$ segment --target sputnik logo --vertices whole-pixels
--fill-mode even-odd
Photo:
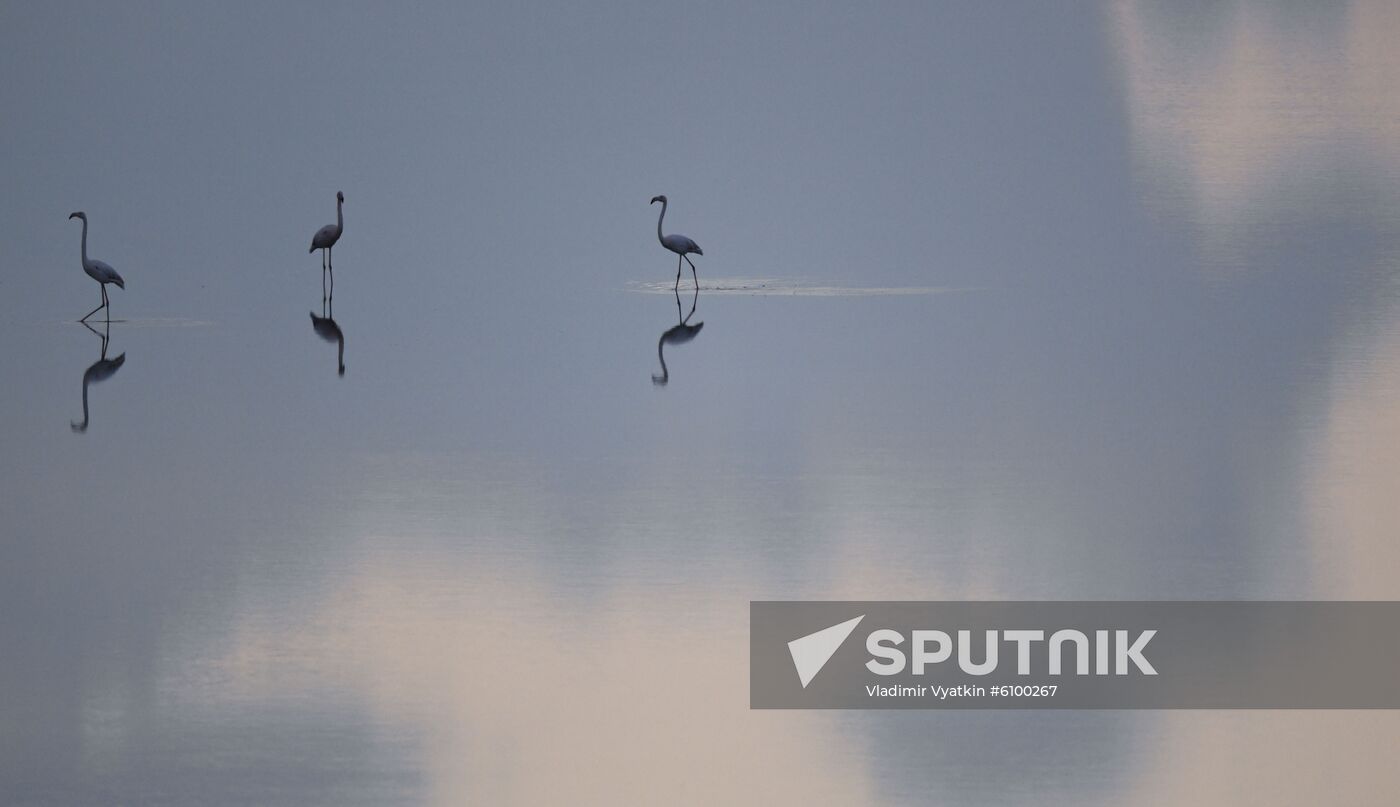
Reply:
[[[862,615],[788,642],[789,651],[803,688],[807,687],[811,680],[816,676],[865,616]]]

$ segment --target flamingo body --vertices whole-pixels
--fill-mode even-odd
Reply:
[[[124,289],[124,280],[111,265],[99,260],[91,259],[82,265],[86,273],[95,280],[103,284],[112,284]]]
[[[678,234],[668,234],[661,237],[661,243],[667,249],[679,255],[684,255],[690,253],[699,255],[703,255],[703,251],[693,240],[686,236]]]
[[[328,224],[319,229],[313,237],[310,248],[307,252],[313,252],[317,249],[328,249],[334,246],[341,235],[342,229],[340,225],[334,224]]]

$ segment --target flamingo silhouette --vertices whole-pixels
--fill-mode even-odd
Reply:
[[[662,235],[662,222],[668,206],[668,201],[666,195],[657,195],[650,200],[652,204],[659,201],[663,205],[658,220],[658,238],[663,247],[678,254],[678,265],[676,283],[674,288],[678,291],[680,277],[682,268],[681,263],[682,258],[691,266],[696,288],[698,292],[698,279],[693,262],[688,257],[688,252],[703,256],[703,251],[693,240],[686,236],[678,234]]]
[[[107,308],[108,312],[108,321],[110,321],[109,299],[105,286],[110,283],[124,289],[124,280],[113,267],[102,261],[88,258],[87,251],[88,220],[85,212],[79,211],[70,214],[69,219],[77,218],[82,220],[81,257],[81,263],[85,272],[100,284],[102,303],[78,321],[85,323],[87,319],[98,311]]]
[[[309,253],[319,249],[323,250],[323,300],[327,299],[326,286],[326,275],[329,270],[330,277],[330,295],[333,296],[333,268],[331,255],[333,247],[341,236],[343,231],[343,220],[342,207],[344,200],[344,192],[337,192],[337,220],[335,224],[329,224],[322,227],[314,234]]]

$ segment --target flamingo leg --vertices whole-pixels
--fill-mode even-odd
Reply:
[[[696,289],[698,293],[698,276],[696,273],[694,265],[687,256],[682,255],[686,262],[691,266]]]
[[[323,307],[326,300],[326,274],[327,270],[326,263],[326,257],[325,250],[323,250],[322,261],[322,275],[323,297]]]
[[[83,317],[78,322],[86,323],[87,319],[98,311],[102,309],[105,304],[105,299],[103,303],[89,312]]]
[[[107,299],[104,286],[100,284],[101,297],[102,301],[100,305],[89,312],[78,321],[86,324],[87,319],[104,308],[107,304]]]
[[[682,255],[678,255],[678,265],[676,282],[674,288],[674,289],[678,291],[679,281],[681,274],[682,267],[681,260],[683,257]]]
[[[332,252],[329,247],[327,250],[327,261],[330,278],[330,299],[333,300],[334,286],[334,280],[332,256]]]
[[[101,289],[103,302],[103,306],[106,310],[106,317],[105,322],[110,323],[110,313],[109,298],[105,288],[105,284],[101,284]]]

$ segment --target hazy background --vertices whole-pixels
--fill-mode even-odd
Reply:
[[[774,714],[747,710],[747,601],[778,598],[1396,598],[1400,517],[1400,333],[1395,281],[1400,214],[1400,13],[1382,1],[1340,5],[894,4],[859,10],[810,3],[394,8],[378,4],[0,4],[0,483],[0,797],[13,804],[682,803],[1365,803],[1400,786],[1385,750],[1400,726],[1390,713]],[[656,244],[654,194],[670,196],[666,227],[701,243],[697,339],[665,348],[671,383],[655,388],[658,337],[676,322],[672,256]],[[84,376],[102,341],[72,321],[99,301],[78,260],[79,208],[90,217],[89,253],[121,271],[107,357],[127,356],[116,375],[89,387],[90,429],[78,436]],[[345,376],[305,312],[322,313],[312,232],[334,218],[334,192],[347,194],[334,314],[345,339]]]

